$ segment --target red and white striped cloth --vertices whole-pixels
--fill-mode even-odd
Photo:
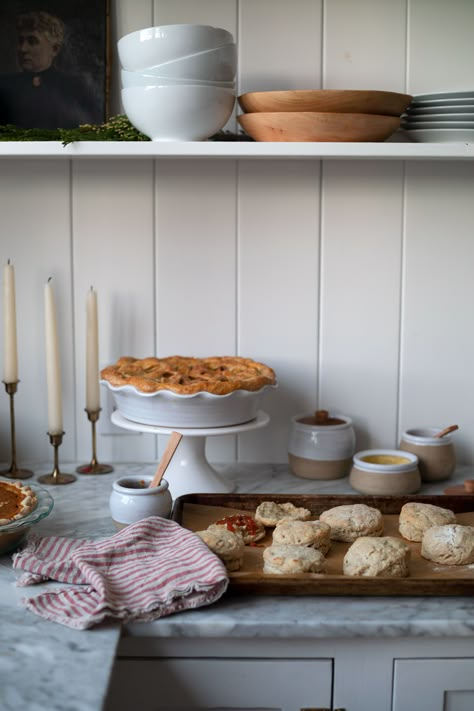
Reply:
[[[150,517],[128,526],[109,538],[99,541],[79,540],[57,537],[31,537],[25,548],[13,554],[13,569],[29,571],[16,582],[20,586],[51,580],[71,584],[69,588],[56,588],[22,600],[27,608],[44,618],[78,629],[90,628],[108,618],[123,621],[149,621],[180,611],[213,603],[222,596],[228,586],[228,576],[224,565],[201,539],[175,522],[159,517]]]

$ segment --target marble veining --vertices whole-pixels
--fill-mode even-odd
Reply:
[[[362,598],[348,597],[234,596],[227,595],[211,606],[181,613],[150,623],[127,624],[122,630],[123,634],[138,638],[297,638],[304,639],[319,638],[472,637],[474,633],[474,601],[468,597]],[[45,585],[18,589],[14,583],[18,574],[11,568],[11,555],[0,556],[1,635],[0,640],[0,708],[4,711],[45,711],[99,711],[102,707],[121,631],[119,624],[105,624],[91,630],[77,631],[35,616],[21,605],[21,597],[37,594]],[[66,486],[48,487],[55,501],[52,513],[35,527],[35,533],[42,535],[59,535],[77,538],[102,538],[116,533],[108,513],[108,501],[113,480],[128,473],[153,474],[156,464],[120,464],[112,474],[97,476],[79,475],[76,482]],[[293,477],[285,465],[245,464],[216,466],[223,477],[236,481],[236,492],[305,494],[312,493],[354,493],[346,479],[331,481],[310,481]],[[468,468],[460,468],[450,483],[459,483],[474,476]],[[446,484],[423,485],[421,493],[440,493]],[[34,468],[37,475],[48,470],[48,463]],[[71,464],[63,471],[74,471],[75,465]],[[25,683],[17,684],[20,674]]]

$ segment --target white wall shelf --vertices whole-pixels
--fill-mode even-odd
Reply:
[[[0,158],[97,159],[122,158],[137,158],[166,159],[170,158],[239,159],[388,159],[411,160],[472,160],[474,156],[474,143],[419,143],[397,142],[371,143],[275,143],[239,141],[171,142],[85,142],[75,142],[63,147],[61,142],[0,142]]]

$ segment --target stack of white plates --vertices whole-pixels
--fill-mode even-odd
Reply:
[[[402,117],[401,126],[406,131],[410,140],[421,142],[474,142],[474,91],[456,91],[414,95],[411,103],[406,112]]]

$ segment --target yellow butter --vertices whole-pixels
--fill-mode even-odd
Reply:
[[[371,455],[363,457],[362,460],[368,463],[386,465],[405,464],[410,462],[409,459],[401,456],[380,454],[381,455]]]

